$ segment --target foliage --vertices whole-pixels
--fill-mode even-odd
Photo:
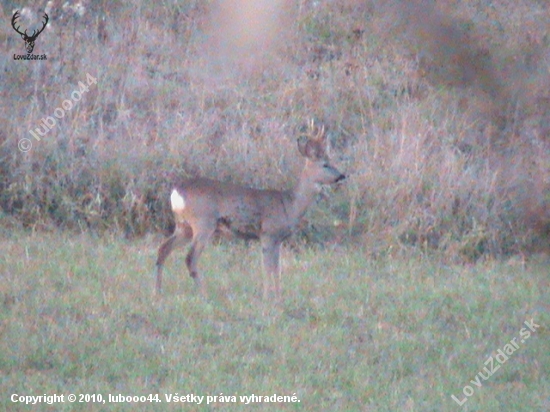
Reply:
[[[437,8],[423,0],[385,2],[348,0],[339,2],[319,1],[271,2],[279,7],[276,13],[264,13],[253,7],[237,12],[221,8],[222,2],[115,2],[89,1],[82,16],[74,6],[50,10],[50,25],[38,38],[35,52],[51,55],[42,63],[3,59],[0,144],[0,207],[5,227],[17,226],[45,230],[57,227],[80,231],[117,230],[130,237],[171,227],[171,219],[167,203],[171,180],[176,176],[201,175],[261,187],[287,188],[295,182],[301,166],[294,142],[311,117],[326,127],[336,164],[350,175],[349,180],[309,215],[308,237],[322,241],[359,242],[376,253],[411,247],[437,249],[450,258],[474,260],[487,253],[502,254],[549,249],[550,237],[550,102],[548,5],[533,1],[438,2]],[[77,90],[88,73],[98,79],[58,124],[37,142],[29,133]],[[9,55],[23,52],[20,37],[7,25],[0,34]],[[20,138],[31,138],[33,148],[24,154],[16,148]],[[11,9],[4,5],[2,21],[9,21]],[[250,21],[259,23],[244,30],[237,29]]]

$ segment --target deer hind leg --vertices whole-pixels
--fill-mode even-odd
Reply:
[[[277,299],[281,299],[281,292],[280,281],[281,277],[280,266],[280,252],[281,242],[269,237],[265,237],[261,239],[264,277],[263,278],[263,296],[264,300],[268,299],[270,292],[274,292]]]
[[[215,231],[216,227],[215,225],[212,227],[207,227],[203,226],[199,228],[202,230],[193,230],[194,234],[192,242],[188,253],[186,257],[186,264],[190,275],[194,280],[202,295],[206,298],[206,290],[202,282],[197,269],[198,261],[208,242]]]
[[[187,244],[193,236],[192,228],[187,223],[178,223],[173,235],[166,240],[159,248],[156,264],[157,271],[156,276],[156,289],[157,293],[161,293],[162,281],[162,274],[164,262],[173,250],[177,247]]]

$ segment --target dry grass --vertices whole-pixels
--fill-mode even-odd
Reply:
[[[71,10],[52,9],[49,28],[37,40],[36,51],[52,56],[44,63],[3,60],[1,153],[1,212],[13,225],[47,230],[54,227],[99,231],[116,229],[131,237],[171,226],[166,198],[171,176],[197,174],[263,187],[289,187],[301,167],[294,142],[311,117],[326,126],[336,163],[350,174],[349,183],[311,213],[310,220],[320,240],[354,241],[380,253],[408,247],[434,248],[453,259],[474,260],[487,253],[493,254],[548,250],[550,177],[548,69],[549,57],[548,7],[531,1],[442,2],[436,10],[419,1],[385,3],[349,0],[336,4],[326,1],[272,2],[278,13],[267,13],[242,1],[232,5],[235,13],[223,14],[229,2],[139,3],[135,5],[110,5],[107,12],[102,1],[84,3],[88,11],[81,17]],[[28,134],[85,80],[88,72],[99,80],[39,143]],[[9,55],[22,51],[22,42],[9,26],[2,26],[0,38]],[[17,141],[28,136],[34,145],[27,154],[17,151]],[[234,29],[245,21],[255,23],[247,30]],[[11,11],[4,5],[2,19],[8,22]],[[90,29],[76,33],[80,24]]]

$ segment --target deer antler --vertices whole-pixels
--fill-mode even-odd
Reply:
[[[15,24],[16,24],[16,20],[20,17],[20,15],[19,11],[16,11],[12,18],[12,26],[17,33],[21,35],[24,39],[32,41],[36,39],[40,33],[44,30],[49,20],[49,18],[47,14],[45,12],[44,16],[45,20],[43,24],[42,28],[37,31],[33,29],[33,33],[31,36],[27,35],[27,31],[26,29],[24,33],[19,30],[20,26],[16,27]]]
[[[11,20],[12,26],[16,32],[22,36],[26,36],[26,30],[25,33],[19,31],[19,27],[16,27],[15,24],[18,17],[20,17],[19,11],[16,11],[12,18],[12,22]]]
[[[49,18],[47,14],[45,13],[43,17],[45,18],[45,20],[43,24],[43,27],[35,33],[35,30],[33,30],[33,35],[29,37],[32,37],[30,38],[35,39],[45,28],[49,20]]]
[[[320,127],[316,125],[316,120],[313,118],[311,118],[308,125],[310,136],[313,140],[324,140],[325,138],[325,127],[326,126],[322,125]]]
[[[325,127],[323,124],[318,130],[318,132],[316,136],[316,139],[320,140],[324,140],[325,136]]]

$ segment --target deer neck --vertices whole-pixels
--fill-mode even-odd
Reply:
[[[313,202],[316,196],[319,192],[319,186],[304,175],[302,175],[298,183],[292,192],[292,204],[290,208],[290,215],[293,220],[298,221],[303,217],[308,208]]]

